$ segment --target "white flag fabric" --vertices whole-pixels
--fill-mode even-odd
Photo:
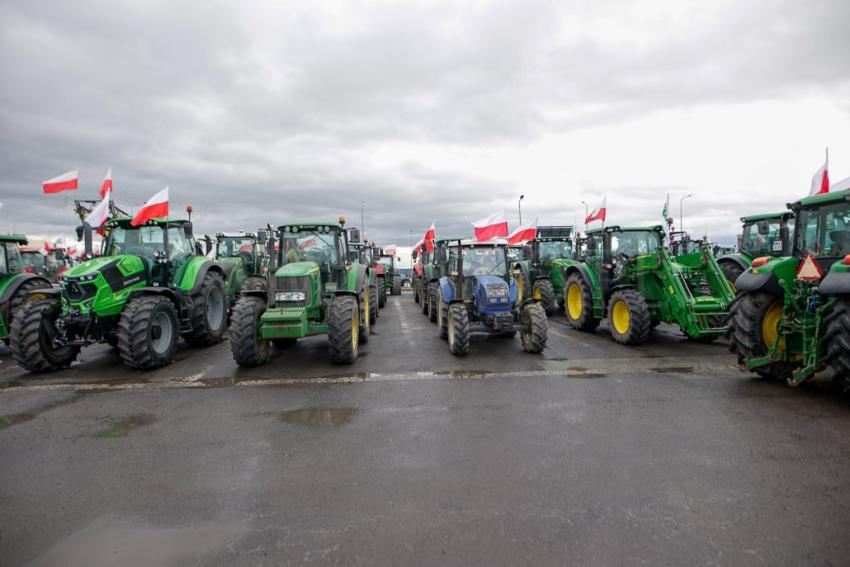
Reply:
[[[107,192],[103,199],[88,215],[85,220],[92,228],[100,228],[108,220],[110,211],[109,209],[110,197],[111,192]]]

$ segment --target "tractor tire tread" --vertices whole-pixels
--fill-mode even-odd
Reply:
[[[120,317],[117,330],[119,356],[124,364],[135,369],[151,369],[165,366],[173,360],[176,344],[178,327],[176,310],[170,300],[164,296],[154,295],[143,295],[131,299],[126,305]],[[149,322],[154,310],[163,304],[167,305],[172,311],[174,316],[172,321],[174,325],[173,333],[174,341],[169,353],[162,355],[158,355],[151,349],[148,338],[148,332]]]
[[[349,295],[339,295],[334,298],[329,309],[328,334],[332,362],[340,364],[349,364],[354,362],[358,355],[358,349],[352,342],[352,317],[359,316],[359,306],[356,297]]]
[[[257,341],[257,327],[259,319],[266,309],[265,301],[257,297],[246,296],[239,299],[234,307],[229,330],[229,340],[234,361],[241,367],[254,367],[262,365],[268,361],[270,352],[268,341]]]

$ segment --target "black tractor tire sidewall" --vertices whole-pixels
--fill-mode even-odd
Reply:
[[[535,297],[537,295],[536,290],[539,290],[541,298],[540,303],[544,310],[547,316],[556,313],[557,307],[554,288],[550,280],[546,279],[540,279],[535,282],[532,292]]]
[[[533,303],[528,303],[522,307],[520,318],[522,322],[526,329],[520,333],[523,350],[526,352],[536,354],[541,353],[545,348],[548,336],[548,320],[544,309],[541,304]]]
[[[436,322],[437,318],[437,301],[439,290],[438,286],[434,281],[428,285],[428,313],[427,311],[428,319],[432,322]]]
[[[575,329],[583,331],[592,332],[598,327],[600,320],[594,317],[593,312],[593,302],[591,290],[582,276],[578,273],[573,273],[568,277],[564,291],[565,312],[568,323]],[[572,284],[577,286],[581,293],[582,305],[581,313],[579,319],[573,319],[570,313],[569,308],[568,294]]]
[[[850,296],[839,296],[830,312],[824,319],[824,362],[833,372],[833,380],[843,385],[845,391],[850,391]]]
[[[452,354],[458,356],[463,356],[468,353],[470,346],[470,327],[467,310],[465,305],[461,303],[449,304],[448,313],[448,324],[450,328],[447,335],[449,349]]]
[[[254,367],[267,363],[270,354],[269,340],[259,338],[259,326],[260,318],[267,308],[266,303],[259,297],[245,296],[239,299],[234,307],[229,330],[229,341],[235,362],[241,367]]]
[[[12,324],[10,331],[10,346],[15,360],[22,367],[31,372],[38,373],[57,370],[69,366],[79,353],[79,347],[62,346],[55,348],[50,344],[44,328],[46,324],[52,325],[61,313],[61,305],[58,298],[47,298],[26,303],[20,308]]]
[[[739,364],[745,365],[746,360],[765,356],[769,350],[770,346],[765,344],[762,332],[763,319],[769,308],[777,301],[782,301],[781,297],[765,292],[743,292],[738,294],[732,306],[730,313],[730,350],[735,353]],[[754,372],[765,378],[777,380],[783,380],[789,377],[793,368],[791,364],[782,361],[778,361],[764,366],[753,368]]]
[[[119,353],[123,362],[128,366],[138,369],[152,369],[164,366],[173,360],[176,349],[179,329],[176,310],[172,302],[166,297],[159,295],[143,295],[132,298],[126,305],[120,317],[117,332]],[[154,322],[160,313],[164,313],[172,325],[171,340],[166,351],[159,353],[152,347]]]
[[[186,333],[185,338],[188,343],[195,346],[206,346],[218,343],[223,339],[227,323],[227,309],[228,299],[223,280],[215,273],[207,272],[198,293],[193,296],[192,319],[192,331]],[[218,328],[213,328],[210,323],[207,312],[207,303],[212,295],[219,294],[222,314]]]
[[[609,329],[612,337],[618,343],[630,346],[639,345],[647,340],[651,326],[651,318],[649,308],[644,298],[636,289],[622,289],[612,293],[608,307]],[[627,306],[629,314],[629,326],[625,333],[618,332],[613,321],[613,311],[618,302],[623,302]]]
[[[351,364],[358,358],[359,343],[352,338],[352,318],[358,318],[358,328],[360,327],[359,320],[360,307],[356,297],[351,295],[339,295],[334,297],[330,307],[328,323],[329,331],[328,338],[330,346],[332,362],[340,364]]]
[[[444,302],[441,291],[438,298],[438,305],[437,322],[439,337],[446,340],[448,336],[448,311],[449,305]]]

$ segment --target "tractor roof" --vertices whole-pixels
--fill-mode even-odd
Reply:
[[[452,237],[441,237],[435,239],[435,243],[440,242],[438,243],[447,242],[453,242],[462,241],[470,238],[467,236],[454,236]]]
[[[494,238],[483,242],[476,239],[466,239],[460,240],[460,244],[465,247],[484,247],[507,246],[508,244],[506,239],[502,238]]]
[[[223,233],[217,233],[216,236],[217,239],[234,238],[256,238],[256,235],[252,233],[240,232],[225,232]]]
[[[168,217],[170,218],[163,218],[151,219],[145,222],[142,226],[173,224],[177,225],[190,223],[190,220]],[[126,227],[131,225],[132,218],[128,217],[115,217],[108,221],[107,225],[112,226],[119,226]],[[134,229],[138,227],[130,227]]]
[[[646,226],[638,227],[634,226],[630,227],[626,226],[611,225],[603,228],[593,229],[586,231],[586,234],[600,234],[604,232],[641,232],[652,231],[663,232],[663,228],[662,225]]]
[[[0,234],[0,242],[11,242],[21,244],[27,244],[28,241],[26,236],[19,234]]]
[[[788,204],[788,206],[791,210],[798,208],[829,204],[845,201],[850,201],[850,189],[843,190],[832,193],[826,193],[810,196]]]
[[[777,220],[783,218],[789,218],[794,215],[787,210],[779,212],[766,213],[751,215],[743,217],[740,219],[742,223],[751,223],[766,220]]]
[[[284,223],[279,225],[278,228],[291,227],[300,227],[307,228],[321,226],[329,226],[333,228],[341,229],[342,227],[337,220],[305,220],[294,222]]]
[[[547,240],[552,241],[570,240],[574,227],[571,225],[548,225],[544,226],[538,226],[536,233],[536,240],[543,241]]]

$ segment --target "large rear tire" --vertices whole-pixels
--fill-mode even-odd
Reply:
[[[598,327],[600,320],[595,318],[593,314],[593,302],[591,290],[582,276],[578,273],[572,273],[567,280],[565,290],[565,314],[570,325],[577,330],[592,332]]]
[[[428,311],[429,301],[428,297],[429,289],[428,284],[423,281],[425,280],[420,280],[419,293],[419,300],[420,306],[422,313],[427,315]]]
[[[465,305],[461,303],[449,304],[448,311],[448,332],[447,337],[449,349],[452,354],[458,356],[463,356],[468,353],[470,346],[470,327],[467,309]]]
[[[437,304],[439,291],[439,287],[435,282],[431,282],[428,286],[428,317],[431,322],[436,322],[437,318]]]
[[[633,289],[624,289],[613,292],[609,301],[608,310],[609,325],[612,338],[618,343],[631,346],[641,344],[647,340],[651,326],[651,318],[649,308],[643,296],[637,291]]]
[[[24,304],[19,310],[12,323],[10,331],[10,345],[15,361],[22,367],[30,372],[39,373],[56,370],[69,366],[75,359],[79,352],[79,347],[61,346],[56,343],[56,330],[55,323],[61,313],[61,305],[58,298],[48,298]]]
[[[837,299],[831,312],[825,317],[824,324],[825,329],[824,338],[824,362],[834,371],[833,380],[843,385],[844,389],[850,391],[850,296],[842,296]]]
[[[391,291],[391,295],[401,295],[401,279],[400,274],[395,274],[392,276],[391,287],[392,285]]]
[[[204,277],[199,292],[193,296],[193,303],[191,320],[192,330],[184,335],[185,340],[192,346],[205,346],[219,343],[223,338],[227,321],[228,300],[224,284],[221,277],[214,273],[208,272]]]
[[[160,295],[136,296],[127,303],[119,319],[117,335],[119,354],[124,364],[137,369],[151,369],[164,366],[173,360],[176,349],[178,333],[178,325],[176,309],[169,299]]]
[[[770,349],[776,337],[784,312],[783,298],[766,292],[744,293],[739,294],[732,306],[730,314],[731,343],[730,350],[735,353],[739,364],[744,365],[748,359],[764,357]],[[777,361],[764,366],[757,367],[752,370],[764,378],[783,380],[790,376],[793,368],[787,361]],[[781,341],[778,348],[783,349],[784,345]]]
[[[240,367],[253,367],[265,364],[269,360],[270,351],[269,340],[261,337],[259,329],[260,318],[267,309],[266,303],[258,297],[246,296],[238,300],[233,310],[229,332],[229,337],[233,358]]]
[[[727,260],[727,261],[718,262],[724,275],[734,290],[735,290],[735,282],[740,275],[746,270],[735,262]]]
[[[386,282],[385,277],[380,277],[382,278],[378,278],[378,307],[383,308],[386,303],[387,295]]]
[[[521,323],[525,326],[525,330],[520,333],[523,350],[526,352],[536,354],[541,353],[545,348],[548,336],[548,320],[544,309],[541,304],[533,303],[529,303],[522,307],[520,318]]]
[[[340,364],[349,364],[354,362],[358,355],[360,332],[360,310],[356,297],[349,295],[338,295],[333,298],[329,312],[329,333],[328,337],[332,362]]]
[[[544,310],[546,315],[553,315],[556,311],[557,307],[554,288],[551,281],[548,279],[538,279],[533,286],[533,296],[536,301],[538,301]]]
[[[371,331],[373,310],[377,310],[377,308],[374,297],[376,294],[376,290],[370,287],[368,295],[361,292],[360,302],[359,325],[359,343],[364,344],[369,343]]]

